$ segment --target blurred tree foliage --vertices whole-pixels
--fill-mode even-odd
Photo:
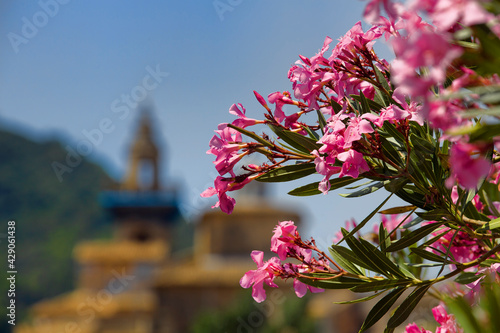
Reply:
[[[16,292],[17,321],[21,321],[29,305],[45,297],[52,297],[73,288],[75,279],[72,258],[72,250],[76,243],[83,239],[92,239],[106,237],[110,232],[110,224],[106,222],[106,216],[98,201],[99,191],[112,185],[112,181],[101,167],[84,159],[69,173],[64,173],[62,181],[58,179],[51,165],[54,161],[65,164],[67,152],[58,141],[35,142],[9,132],[0,130],[0,219],[3,230],[0,230],[0,245],[5,254],[7,247],[6,237],[8,220],[16,220],[16,267],[17,271]],[[5,277],[0,284],[2,295],[6,295],[7,283]],[[1,297],[1,307],[6,303],[7,297]],[[6,272],[6,258],[4,258],[3,272]],[[6,331],[7,327],[0,327],[0,331]]]
[[[191,333],[217,332],[226,333],[232,332],[257,333],[308,333],[317,332],[318,328],[314,320],[304,315],[310,295],[307,295],[303,298],[298,298],[294,296],[286,297],[281,304],[274,304],[270,299],[260,304],[251,299],[250,290],[244,290],[236,302],[231,306],[224,310],[214,310],[205,312],[199,315],[191,327]]]

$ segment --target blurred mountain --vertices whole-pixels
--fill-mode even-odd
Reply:
[[[68,153],[58,141],[35,142],[16,134],[0,129],[0,225],[0,246],[5,256],[3,260],[7,272],[7,222],[12,220],[16,221],[16,268],[17,272],[16,293],[17,321],[21,321],[27,306],[43,298],[55,296],[74,288],[74,273],[72,259],[72,249],[79,240],[108,237],[111,229],[104,211],[99,204],[98,199],[99,192],[103,189],[113,186],[113,181],[101,167],[83,158],[77,164],[78,158],[73,156],[68,165]],[[2,295],[6,295],[7,284],[5,277],[0,284]],[[58,177],[53,166],[62,167],[65,172]],[[8,297],[1,297],[3,307]]]

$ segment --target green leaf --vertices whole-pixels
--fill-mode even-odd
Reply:
[[[368,314],[359,332],[363,332],[372,326],[377,322],[390,310],[393,305],[405,290],[406,289],[401,287],[393,290],[385,296],[379,301],[377,303],[371,310]]]
[[[383,125],[382,130],[386,132],[397,140],[402,143],[406,142],[404,135],[399,131],[396,129],[395,125],[391,123],[386,121]]]
[[[332,99],[330,99],[330,104],[334,110],[335,112],[336,113],[340,113],[338,112],[342,111],[343,107],[338,103]]]
[[[318,123],[320,127],[321,131],[324,135],[325,132],[324,131],[325,127],[327,127],[327,123],[324,116],[321,112],[322,111],[316,110],[317,111],[318,119]]]
[[[401,304],[395,311],[389,320],[387,326],[389,328],[395,328],[404,322],[408,317],[431,286],[431,284],[427,284],[416,288]]]
[[[407,234],[397,241],[391,244],[386,250],[388,252],[392,252],[404,249],[414,244],[431,233],[438,228],[442,226],[443,223],[437,222],[438,223],[433,223],[422,227]]]
[[[405,287],[412,283],[412,279],[402,279],[398,280],[390,279],[385,279],[383,280],[375,281],[356,286],[350,289],[354,292],[361,292],[359,293],[367,292],[383,290],[392,289],[396,287]]]
[[[365,100],[371,110],[375,111],[377,114],[381,111],[380,110],[384,108],[384,106],[372,100],[365,97]],[[354,99],[360,103],[362,106],[363,104],[363,100],[361,96],[352,94],[352,95],[349,96]]]
[[[500,228],[500,217],[495,219],[494,219],[484,225],[478,229],[476,230],[479,231],[483,231],[492,230]]]
[[[410,211],[415,210],[417,207],[413,205],[406,205],[408,206],[403,206],[395,207],[380,211],[378,212],[381,214],[389,215],[394,214],[401,214]]]
[[[333,276],[330,274],[303,274],[312,277],[310,278],[299,278],[300,281],[304,283],[318,288],[327,289],[349,289],[361,284],[366,282],[363,280],[341,276],[337,278],[333,279],[310,279],[313,278],[330,278]]]
[[[484,333],[484,326],[480,325],[474,315],[469,302],[462,297],[452,298],[446,298],[445,302],[450,311],[450,313],[454,314],[457,321],[465,332],[470,333]]]
[[[378,66],[374,66],[374,71],[376,76],[378,80],[382,85],[384,89],[389,92],[391,89],[387,80],[383,73],[376,67]]]
[[[361,244],[364,246],[367,251],[366,253],[370,253],[370,254],[375,256],[380,261],[387,272],[391,275],[402,278],[406,278],[405,274],[400,271],[398,266],[393,262],[381,251],[372,244],[364,239],[360,239]]]
[[[291,131],[285,130],[283,128],[270,124],[269,127],[284,141],[293,147],[301,151],[306,153],[310,153],[311,151],[319,149],[321,146],[314,140],[310,138]]]
[[[498,137],[500,134],[500,124],[488,124],[484,125],[482,124],[478,127],[476,127],[475,131],[474,131],[470,134],[469,141],[471,142],[482,141],[491,142],[493,138]]]
[[[382,224],[381,222],[379,225],[379,230],[378,237],[381,250],[384,252],[387,247],[390,246],[391,242],[390,238],[389,237],[388,232],[384,226],[383,222]]]
[[[451,220],[452,220],[456,219],[445,209],[437,208],[439,209],[435,209],[425,212],[418,212],[416,213],[421,219],[429,221]]]
[[[406,178],[395,178],[397,179],[393,179],[388,182],[385,183],[384,187],[388,192],[392,193],[396,193],[402,189],[408,182],[409,180]]]
[[[316,172],[314,163],[303,163],[301,164],[297,164],[284,166],[273,170],[262,175],[256,178],[257,181],[264,182],[284,182],[298,179],[307,176]]]
[[[384,255],[386,254],[383,253],[374,246],[368,242],[362,239],[357,239],[352,236],[347,236],[347,232],[344,228],[342,231],[344,233],[345,237],[344,237],[349,247],[362,262],[361,266],[389,277],[392,277],[393,275],[405,278],[404,274],[399,271],[397,266]]]
[[[454,281],[460,284],[468,284],[473,282],[479,279],[485,275],[483,274],[478,274],[471,272],[465,272],[461,274],[454,280]]]
[[[427,203],[424,195],[418,191],[418,189],[413,186],[407,184],[403,188],[396,192],[395,193],[397,196],[403,200],[420,208],[428,210],[430,205]]]
[[[447,264],[456,263],[453,261],[451,261],[440,256],[436,254],[425,250],[420,248],[410,248],[410,251],[416,255],[427,260],[442,263]]]
[[[298,196],[308,196],[312,195],[321,194],[321,191],[318,190],[319,182],[313,182],[315,183],[308,184],[297,188],[288,192],[289,195]],[[359,178],[344,177],[340,178],[329,179],[330,185],[330,191],[338,189],[351,184],[363,178],[361,177]]]
[[[380,291],[382,292],[375,293],[372,295],[371,295],[361,298],[353,300],[345,301],[333,302],[333,304],[351,304],[364,302],[372,299],[375,298],[381,294],[385,292],[386,291]]]
[[[374,105],[374,110],[376,111],[380,111],[383,107],[379,104],[370,100],[367,99],[361,91],[359,95],[351,95],[349,96],[357,101],[358,101],[361,107],[360,113],[364,114],[372,112],[371,111],[372,106],[368,103],[371,101]]]
[[[378,190],[384,186],[384,182],[376,182],[372,184],[357,191],[346,194],[338,194],[343,197],[350,198],[360,197],[374,192]]]
[[[433,154],[436,150],[434,145],[430,142],[412,133],[410,136],[410,141],[413,145],[415,148],[428,154]]]
[[[344,247],[337,245],[332,245],[329,249],[330,254],[332,255],[332,259],[339,265],[343,268],[350,273],[358,275],[364,275],[355,264],[360,262],[359,258],[350,250]]]
[[[231,124],[227,124],[227,126],[238,131],[239,132],[251,138],[268,147],[272,148],[275,146],[274,145],[266,140],[259,136],[255,133],[239,127],[235,126]]]

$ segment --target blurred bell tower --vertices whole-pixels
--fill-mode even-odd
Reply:
[[[136,133],[130,146],[126,175],[121,183],[118,191],[109,191],[104,193],[102,202],[115,221],[114,236],[116,240],[138,242],[161,241],[170,244],[170,234],[179,216],[178,197],[175,189],[163,188],[160,184],[160,178],[159,174],[161,158],[153,126],[152,113],[147,109],[142,109],[139,116]]]

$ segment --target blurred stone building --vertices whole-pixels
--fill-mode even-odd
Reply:
[[[101,203],[113,218],[113,238],[105,241],[87,241],[75,245],[74,258],[77,269],[77,288],[73,291],[35,304],[31,309],[32,321],[16,326],[15,333],[60,333],[64,332],[93,333],[149,333],[188,332],[190,325],[199,314],[207,310],[224,309],[231,305],[242,291],[239,281],[245,272],[256,267],[249,255],[253,249],[268,249],[271,232],[278,221],[289,220],[300,221],[298,214],[289,210],[282,210],[272,206],[263,197],[263,188],[256,185],[249,186],[247,193],[241,196],[233,214],[228,215],[217,210],[210,210],[204,214],[195,226],[193,248],[176,251],[175,244],[184,241],[179,238],[178,227],[184,223],[179,212],[179,197],[177,189],[162,187],[159,180],[160,156],[153,132],[150,115],[143,111],[135,138],[130,148],[127,174],[117,190],[102,192]]]

